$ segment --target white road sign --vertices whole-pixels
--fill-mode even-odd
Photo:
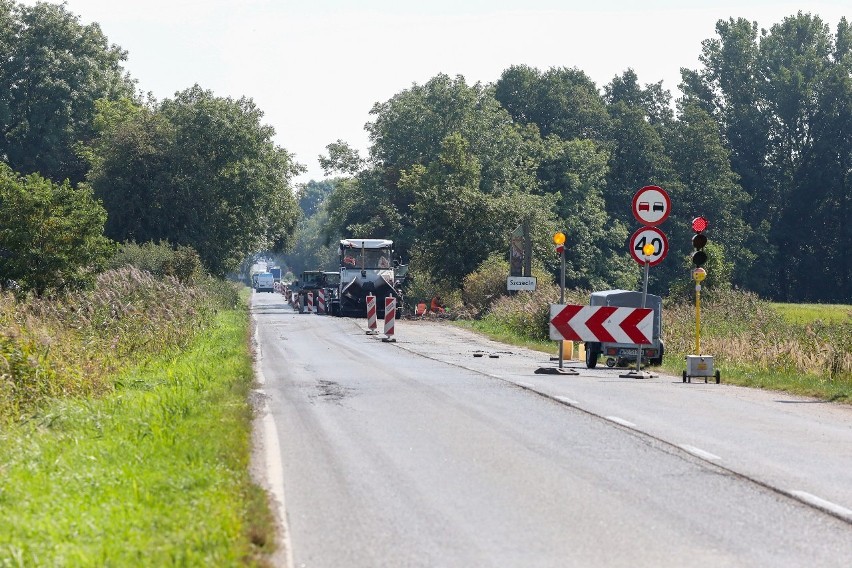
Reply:
[[[667,219],[670,213],[671,207],[671,201],[669,195],[663,188],[656,186],[647,186],[640,189],[634,196],[632,202],[632,210],[635,217],[638,221],[645,225],[652,226],[657,226]]]
[[[507,290],[525,290],[534,291],[536,288],[536,277],[509,276],[507,280]]]
[[[649,266],[654,266],[662,261],[668,253],[668,245],[666,235],[659,229],[655,227],[642,227],[632,234],[630,241],[629,250],[631,255],[639,264],[644,266],[646,258],[649,260]],[[643,247],[648,244],[653,245],[654,249],[652,254],[646,257],[643,252]]]

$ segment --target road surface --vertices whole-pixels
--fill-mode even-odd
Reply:
[[[848,566],[852,553],[852,408],[723,384],[683,383],[679,377],[663,376],[643,380],[619,378],[619,371],[567,362],[581,374],[574,376],[540,375],[534,370],[555,365],[546,354],[505,346],[442,323],[397,321],[394,344],[366,334],[366,321],[294,313],[278,294],[253,295],[259,390],[264,402],[258,425],[266,482],[278,504],[284,535],[280,565],[302,567],[784,566]]]

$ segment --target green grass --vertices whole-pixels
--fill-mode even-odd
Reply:
[[[725,383],[770,390],[775,390],[837,402],[852,403],[852,320],[847,306],[774,304],[760,300],[753,294],[722,290],[702,305],[702,324],[701,351],[715,356],[715,367],[720,370]],[[531,315],[548,309],[546,302],[531,303],[529,297],[524,301],[508,298],[480,321],[457,321],[459,325],[477,331],[497,341],[527,347],[555,355],[557,343],[533,339],[529,330],[536,330],[535,336],[540,336],[537,318]],[[665,306],[663,313],[666,352],[661,370],[679,377],[685,368],[685,355],[694,351],[695,311],[691,302]]]
[[[495,341],[507,344],[530,349],[542,352],[556,354],[558,351],[558,344],[553,341],[531,339],[519,335],[508,326],[494,319],[484,319],[482,320],[456,320],[452,322],[456,326],[477,332]]]
[[[214,328],[200,335],[183,353],[123,372],[117,379],[115,391],[103,399],[62,399],[45,406],[28,421],[5,427],[0,436],[0,566],[228,566],[263,565],[264,554],[273,546],[274,530],[264,493],[251,482],[249,471],[251,409],[247,400],[253,377],[247,339],[248,315],[244,309],[219,312]]]
[[[787,322],[795,324],[806,325],[819,321],[826,323],[852,323],[852,305],[836,304],[801,304],[779,303],[771,303],[772,308],[776,310]]]

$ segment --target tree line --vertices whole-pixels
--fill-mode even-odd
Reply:
[[[10,0],[0,0],[0,176],[0,284],[43,295],[86,286],[114,253],[118,243],[166,243],[178,250],[188,246],[197,252],[208,272],[220,276],[238,268],[243,259],[259,250],[283,250],[288,247],[299,214],[291,179],[303,170],[291,154],[271,142],[275,130],[261,122],[263,114],[249,98],[222,98],[196,85],[160,102],[137,91],[137,84],[122,67],[127,52],[109,42],[96,23],[85,25],[63,5],[41,3],[29,7]]]
[[[462,76],[437,75],[423,85],[415,84],[371,109],[369,156],[363,159],[342,140],[329,145],[321,161],[328,174],[338,174],[318,207],[315,198],[297,240],[331,242],[340,235],[390,236],[418,270],[456,286],[494,251],[507,251],[510,232],[524,220],[535,228],[535,257],[556,268],[550,237],[557,228],[567,233],[567,279],[570,286],[595,289],[637,286],[641,269],[627,254],[628,235],[640,226],[631,213],[631,196],[644,185],[661,185],[673,198],[672,216],[661,228],[668,234],[670,256],[652,271],[652,284],[659,293],[688,291],[693,217],[704,215],[709,221],[709,286],[739,286],[776,300],[844,302],[852,300],[852,202],[852,31],[844,18],[833,33],[819,17],[801,12],[766,30],[744,19],[719,20],[715,37],[701,42],[700,69],[681,69],[683,96],[674,101],[661,82],[641,85],[630,68],[599,89],[581,69],[562,67],[542,71],[525,65],[510,66],[494,84],[468,84]],[[309,184],[299,189],[302,195],[315,195],[323,186]]]
[[[330,144],[320,163],[333,178],[293,188],[292,179],[304,170],[290,153],[272,143],[273,130],[250,98],[219,97],[197,85],[160,102],[142,94],[122,66],[127,53],[107,40],[97,24],[84,25],[62,4],[21,5],[12,0],[0,0],[0,285],[12,282],[41,294],[86,284],[120,242],[168,242],[177,247],[192,246],[212,274],[225,275],[260,251],[285,252],[307,269],[332,258],[333,241],[342,236],[391,237],[416,272],[455,287],[491,255],[507,251],[510,232],[525,220],[533,227],[534,255],[554,272],[557,264],[550,237],[558,229],[567,234],[567,279],[569,286],[588,289],[637,288],[641,272],[626,250],[629,236],[638,226],[630,211],[631,196],[643,185],[662,185],[672,197],[673,213],[663,226],[670,244],[669,258],[650,272],[655,293],[681,293],[689,290],[690,219],[702,214],[710,221],[708,286],[739,286],[779,300],[852,302],[852,264],[847,253],[852,243],[852,32],[845,18],[833,30],[817,16],[800,12],[765,30],[744,19],[719,20],[715,37],[702,41],[699,69],[682,69],[681,96],[676,101],[660,82],[641,85],[630,68],[599,88],[580,68],[560,67],[542,70],[523,65],[509,66],[493,84],[468,84],[463,77],[442,74],[400,92],[371,109],[369,154],[363,158],[343,140]]]

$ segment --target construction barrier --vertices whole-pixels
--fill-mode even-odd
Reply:
[[[317,314],[326,314],[325,294],[325,290],[320,288],[317,292]]]
[[[395,314],[396,310],[396,299],[393,297],[385,297],[385,304],[384,333],[386,337],[382,341],[391,342],[396,341],[394,337]]]
[[[377,320],[376,297],[370,294],[366,297],[367,319],[368,329],[367,334],[372,335],[377,334]]]
[[[307,292],[306,297],[307,295],[307,301],[306,312],[310,314],[314,313],[313,312],[314,304],[314,297],[313,292]]]

